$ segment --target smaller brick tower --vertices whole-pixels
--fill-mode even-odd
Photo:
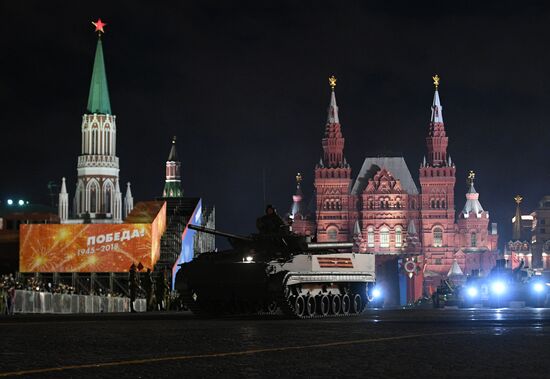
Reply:
[[[329,80],[331,91],[331,97],[329,105],[327,122],[325,128],[325,134],[322,140],[323,156],[315,169],[316,208],[317,232],[317,241],[321,242],[332,241],[339,241],[346,242],[350,240],[353,225],[350,219],[350,211],[354,205],[350,196],[351,168],[344,156],[344,138],[342,134],[335,94],[336,79],[333,75]]]
[[[172,139],[172,143],[170,151],[168,158],[166,162],[166,175],[165,184],[163,192],[163,197],[183,197],[183,192],[181,184],[181,176],[180,171],[181,167],[181,163],[178,158],[175,143],[176,145],[176,135]]]
[[[475,172],[470,171],[468,177],[469,188],[466,194],[466,202],[464,207],[458,218],[458,227],[459,229],[457,245],[461,247],[461,251],[456,254],[455,258],[463,272],[467,274],[474,272],[488,273],[496,262],[497,241],[498,237],[495,230],[488,231],[489,221],[489,212],[483,209],[479,200],[479,194],[474,187]]]

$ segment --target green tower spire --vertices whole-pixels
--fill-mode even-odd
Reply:
[[[87,111],[91,113],[107,114],[111,114],[111,110],[105,68],[101,37],[98,40],[95,56],[93,70],[90,87],[87,107]]]

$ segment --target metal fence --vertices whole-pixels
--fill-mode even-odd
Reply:
[[[20,290],[15,290],[15,313],[53,313],[62,314],[85,313],[103,313],[126,312],[130,312],[130,299],[126,297],[115,297],[84,295],[59,294],[44,292],[39,292]],[[134,303],[134,308],[139,312],[146,312],[146,304],[145,299],[137,299]]]

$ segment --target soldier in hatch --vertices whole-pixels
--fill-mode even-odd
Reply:
[[[284,232],[283,227],[287,226],[286,225],[276,212],[275,208],[270,204],[266,208],[265,215],[257,219],[256,225],[260,233],[265,234],[279,234]]]

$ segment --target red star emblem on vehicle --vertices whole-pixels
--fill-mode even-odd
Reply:
[[[92,22],[92,23],[95,27],[95,32],[104,33],[105,33],[103,28],[107,25],[106,23],[102,22],[102,21],[99,17],[98,20],[96,22]]]

